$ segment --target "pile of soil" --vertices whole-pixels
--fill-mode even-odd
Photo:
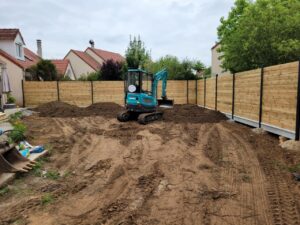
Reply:
[[[68,117],[77,117],[98,116],[102,116],[106,118],[115,118],[117,113],[121,111],[123,108],[119,105],[118,104],[109,102],[97,103],[84,108],[85,107],[80,107],[66,103],[62,102],[54,101],[55,102],[51,102],[43,104],[32,110],[39,112],[41,117],[59,117],[63,118]]]
[[[164,121],[169,121],[177,123],[217,123],[227,119],[227,117],[223,114],[219,112],[206,109],[199,107],[196,105],[173,105],[175,106],[171,109],[166,109],[164,112]]]
[[[35,111],[39,112],[41,117],[58,117],[62,118],[71,117],[79,117],[98,116],[102,116],[106,118],[115,118],[118,113],[123,110],[123,107],[115,103],[110,102],[96,103],[84,108],[73,105],[67,103],[55,101],[55,102],[46,103],[41,105],[34,109]],[[223,114],[219,112],[214,111],[201,108],[195,105],[176,105],[171,109],[164,109],[164,113],[163,120],[167,122],[184,123],[217,123],[224,120],[227,120],[227,117]]]

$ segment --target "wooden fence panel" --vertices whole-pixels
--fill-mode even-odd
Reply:
[[[257,121],[259,120],[259,116],[260,94],[260,88],[261,70],[259,69],[238,73],[235,76],[235,94],[234,115],[244,118],[252,120]]]
[[[25,103],[26,107],[34,107],[44,103],[50,102],[59,100],[58,99],[57,92],[57,82],[47,81],[43,82],[35,81],[24,81],[24,95]]]
[[[62,81],[64,82],[59,82],[59,97],[60,101],[79,106],[87,106],[92,104],[91,82],[89,81]]]
[[[203,106],[204,106],[204,79],[196,81],[198,82],[197,87],[197,104]]]
[[[167,97],[174,100],[174,104],[186,104],[187,102],[187,84],[186,80],[168,80],[167,87]],[[159,82],[158,87],[158,93],[157,97],[160,98],[161,96],[162,85],[161,82]]]
[[[198,81],[194,80],[189,80],[188,83],[188,104],[196,104],[196,82]]]
[[[124,82],[122,81],[95,81],[94,83],[93,81],[94,99],[94,103],[99,102],[113,102],[122,105],[124,105]]]
[[[216,84],[215,86],[216,80],[215,76],[214,78],[206,79],[206,97],[205,101],[206,103],[206,107],[211,109],[215,109],[215,90]]]
[[[217,110],[218,110],[224,113],[228,113],[231,114],[232,112],[232,91],[233,75],[229,74],[227,75],[223,75],[218,77],[218,83],[217,92],[218,90],[217,99]]]
[[[296,112],[297,100],[297,92],[298,70],[298,62],[294,62],[286,64],[268,67],[264,69],[263,94],[263,102],[262,123],[290,130],[295,131]]]

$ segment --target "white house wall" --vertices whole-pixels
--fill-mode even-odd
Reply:
[[[3,61],[6,65],[7,70],[9,78],[10,84],[12,90],[11,95],[16,98],[16,103],[21,106],[22,106],[23,102],[22,89],[23,69],[19,67],[13,63],[2,56],[0,54],[0,61]]]
[[[71,50],[66,57],[64,58],[69,59],[75,74],[75,77],[78,78],[82,75],[85,75],[92,72],[95,72],[95,70],[90,66],[74,53]]]
[[[211,51],[212,58],[212,62],[211,66],[212,64],[211,71],[213,76],[215,76],[217,74],[221,75],[223,70],[221,67],[221,60],[219,58],[221,55],[221,53],[217,52],[217,48],[218,50],[220,46],[218,46],[214,48]]]
[[[1,49],[9,54],[14,57],[16,57],[16,49],[14,41],[5,40],[1,40],[0,43],[0,49]]]
[[[69,76],[71,80],[75,80],[75,78],[76,80],[75,75],[72,68],[70,62],[67,67],[65,76]]]

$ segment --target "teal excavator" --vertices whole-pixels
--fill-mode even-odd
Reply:
[[[173,100],[168,99],[166,93],[167,82],[168,72],[164,69],[154,74],[149,73],[144,70],[140,69],[129,69],[127,74],[125,78],[124,89],[125,87],[125,107],[126,109],[118,114],[117,119],[121,122],[125,122],[130,120],[137,119],[140,124],[146,124],[152,121],[162,118],[163,112],[158,110],[159,107],[172,108],[174,103]],[[161,79],[162,83],[162,94],[161,99],[157,99],[157,93],[158,83]]]

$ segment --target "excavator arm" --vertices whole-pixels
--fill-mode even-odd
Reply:
[[[168,73],[166,69],[163,69],[155,74],[153,78],[152,87],[152,94],[153,98],[156,98],[157,94],[158,83],[161,79],[162,83],[162,94],[161,99],[157,99],[158,103],[159,106],[164,107],[172,107],[173,105],[173,100],[168,100],[166,95],[167,81]]]
[[[152,87],[152,95],[155,99],[157,95],[157,91],[158,83],[161,79],[162,81],[162,94],[161,98],[163,99],[167,97],[166,94],[167,81],[168,73],[166,69],[163,69],[155,74],[153,78]]]

